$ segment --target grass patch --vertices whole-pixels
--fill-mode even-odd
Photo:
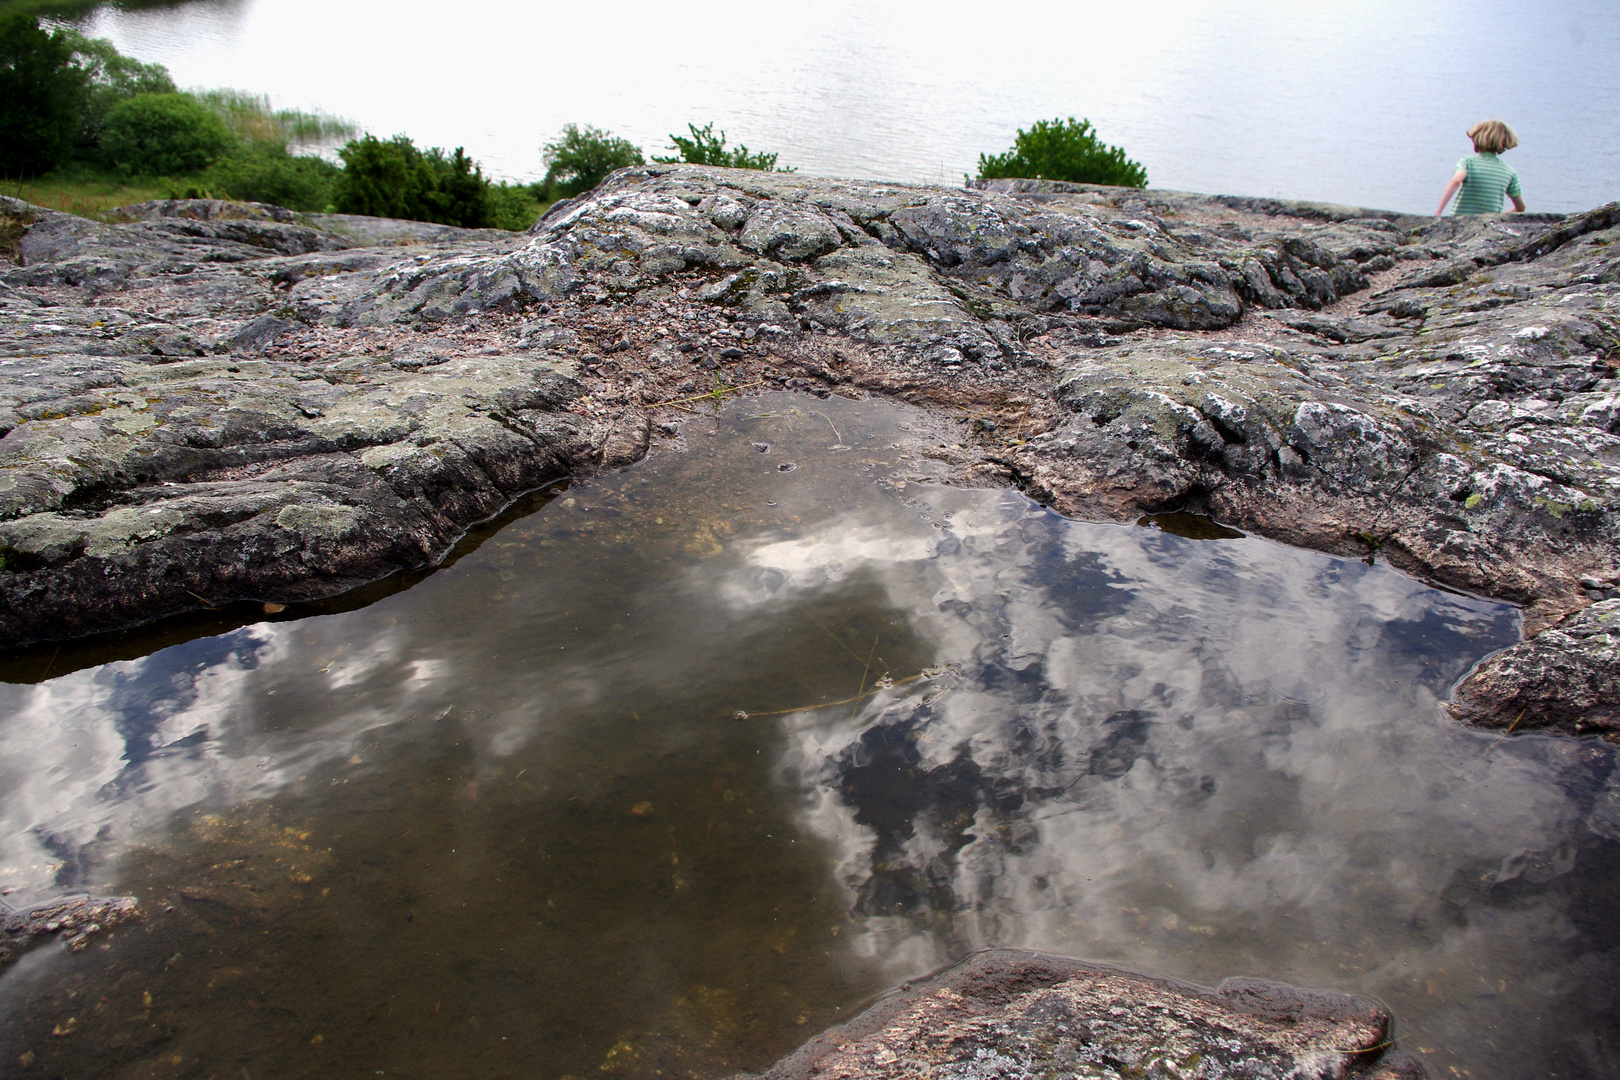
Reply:
[[[107,174],[61,171],[29,180],[13,180],[3,185],[3,193],[42,207],[101,221],[108,210],[138,202],[172,197],[176,182],[162,179],[128,178]]]

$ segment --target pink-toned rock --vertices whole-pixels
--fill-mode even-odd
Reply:
[[[1422,1076],[1418,1065],[1401,1055],[1388,1054],[1390,1016],[1381,1006],[1365,998],[1302,990],[1258,980],[1232,979],[1213,990],[1073,960],[1011,950],[979,952],[951,969],[881,1001],[850,1022],[822,1034],[762,1075],[762,1080],[915,1080],[949,1077],[961,1080],[1063,1077],[1137,1077],[1354,1078]]]

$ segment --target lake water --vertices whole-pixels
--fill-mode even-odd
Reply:
[[[1620,6],[1604,0],[1531,5],[1513,0],[1327,0],[1307,5],[1270,0],[1023,3],[1009,8],[852,0],[783,6],[715,0],[611,8],[530,0],[465,0],[455,5],[401,0],[382,6],[345,0],[207,0],[171,8],[99,11],[86,27],[142,59],[166,64],[181,85],[232,86],[270,94],[282,106],[316,106],[352,118],[377,135],[407,132],[421,144],[462,146],[500,177],[532,178],[544,172],[538,149],[570,121],[611,129],[653,153],[668,153],[668,133],[712,121],[736,143],[776,152],[807,174],[955,183],[1036,119],[1076,114],[1145,165],[1152,186],[1189,191],[1291,197],[1431,213],[1476,120],[1498,115],[1516,128],[1524,144],[1509,154],[1532,210],[1579,211],[1620,197]]]
[[[0,692],[0,873],[13,906],[70,889],[139,895],[150,914],[80,953],[42,946],[0,977],[0,1061],[9,1077],[717,1077],[766,1064],[887,988],[988,944],[1066,953],[1211,983],[1239,973],[1371,994],[1393,1007],[1402,1044],[1441,1077],[1614,1076],[1615,1038],[1620,777],[1608,744],[1466,731],[1445,719],[1438,700],[1475,659],[1516,639],[1513,609],[1428,588],[1386,568],[1288,548],[1190,518],[1105,526],[1062,519],[1014,492],[932,485],[916,439],[927,418],[900,405],[773,393],[685,423],[687,449],[561,492],[490,527],[448,567],[353,611],[296,607],[252,624],[105,664],[71,648],[7,666]]]

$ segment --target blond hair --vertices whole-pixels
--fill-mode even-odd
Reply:
[[[1472,140],[1476,153],[1498,153],[1519,146],[1519,141],[1513,130],[1500,120],[1490,119],[1474,124],[1467,132],[1468,137]]]

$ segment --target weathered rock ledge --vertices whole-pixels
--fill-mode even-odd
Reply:
[[[1424,1072],[1412,1058],[1383,1052],[1391,1042],[1389,1013],[1368,999],[1299,990],[1258,980],[1229,979],[1214,991],[1105,967],[1018,951],[1000,950],[978,953],[953,968],[884,999],[848,1023],[825,1032],[766,1072],[758,1080],[900,1080],[949,1077],[965,1080],[1021,1080],[1061,1076],[1110,1077],[1244,1077],[1256,1080],[1420,1077]]]
[[[440,557],[467,526],[549,479],[635,460],[655,438],[677,440],[685,413],[665,403],[726,382],[896,396],[958,414],[961,439],[929,451],[966,482],[1015,482],[1064,513],[1117,521],[1172,508],[1196,511],[1274,538],[1339,554],[1382,558],[1439,583],[1525,605],[1529,641],[1483,667],[1458,693],[1458,714],[1473,723],[1617,731],[1620,653],[1614,621],[1581,610],[1620,593],[1616,500],[1620,495],[1620,203],[1579,215],[1518,215],[1436,220],[1338,206],[1010,181],[971,190],[658,166],[623,171],[519,237],[196,201],[130,207],[124,223],[100,224],[7,201],[0,207],[15,249],[0,279],[0,646],[84,634],[241,597],[280,602],[322,595]]]

